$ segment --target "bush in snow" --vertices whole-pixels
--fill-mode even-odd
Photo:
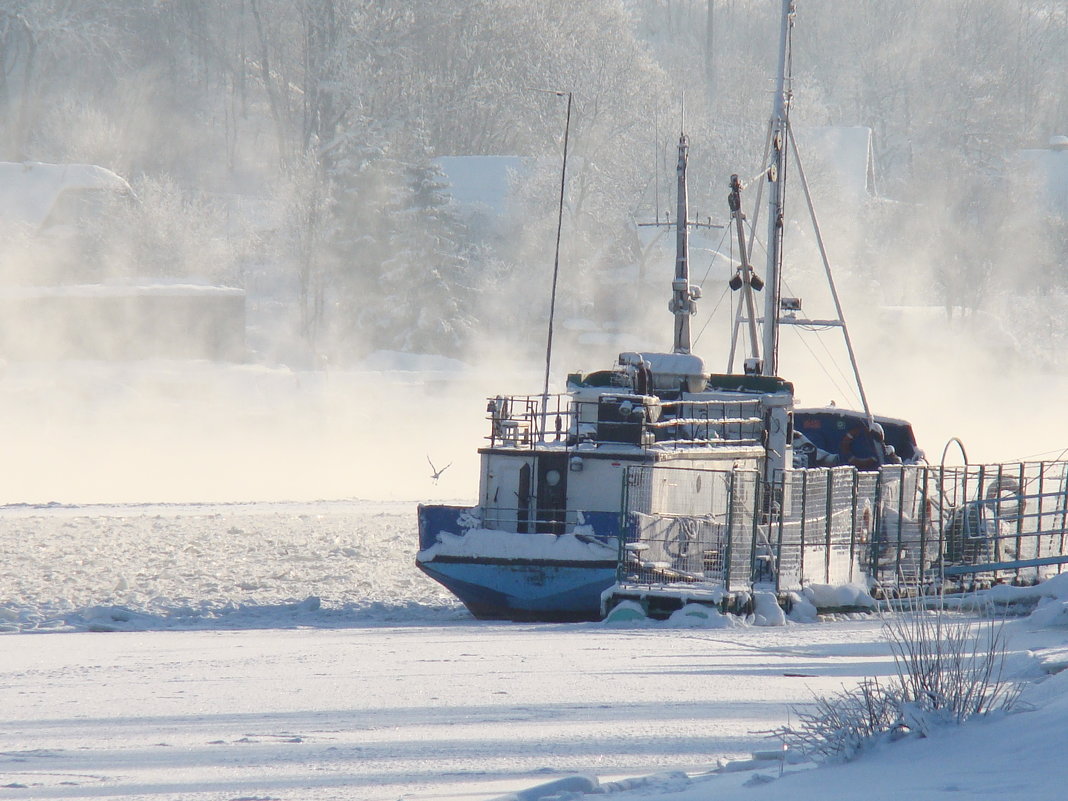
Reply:
[[[894,688],[882,685],[876,678],[863,680],[858,687],[830,696],[818,695],[812,707],[794,710],[798,716],[798,725],[784,727],[776,732],[788,749],[815,760],[839,759],[850,760],[867,744],[884,737],[896,737],[901,733],[900,718],[901,698]]]
[[[926,736],[934,725],[959,724],[974,716],[1013,708],[1022,688],[1004,679],[1006,641],[1001,620],[989,619],[975,626],[963,618],[952,618],[942,609],[927,611],[917,602],[904,614],[887,619],[885,627],[897,673],[883,683],[871,677],[856,687],[831,696],[817,696],[813,707],[796,710],[799,722],[776,732],[788,747],[814,759],[850,759],[870,744],[909,735]]]
[[[908,614],[889,619],[886,627],[897,670],[896,681],[908,706],[903,710],[909,728],[924,735],[931,723],[949,722],[958,724],[975,715],[982,715],[998,709],[1010,709],[1015,703],[1022,688],[1006,680],[1004,674],[1006,642],[1002,620],[990,618],[974,627],[962,618],[952,619],[941,609],[926,612],[915,603]]]

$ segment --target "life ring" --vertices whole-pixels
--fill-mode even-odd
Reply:
[[[699,542],[699,524],[692,520],[685,518],[676,518],[675,523],[676,532],[672,538],[665,540],[664,547],[665,552],[674,559],[684,559],[690,556],[693,549]]]
[[[860,435],[867,434],[872,443],[873,453],[875,449],[874,439],[864,426],[856,425],[847,431],[840,441],[839,448],[840,459],[844,463],[862,469],[868,469],[880,466],[880,461],[876,455],[865,457],[853,454],[854,443]]]
[[[1014,520],[1023,516],[1026,508],[1026,500],[1022,493],[1020,482],[1012,477],[1001,477],[988,486],[984,499],[989,503],[997,517],[1002,520]]]

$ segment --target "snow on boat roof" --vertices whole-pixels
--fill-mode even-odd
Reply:
[[[692,376],[704,376],[705,372],[703,360],[694,354],[651,352],[644,352],[638,353],[626,352],[620,354],[619,359],[620,364],[638,364],[640,359],[648,362],[653,373],[663,375]]]
[[[108,169],[96,165],[84,164],[54,164],[35,162],[0,162],[0,219],[7,221],[39,226],[45,221],[59,196],[67,190],[107,190],[120,194],[132,194],[132,189],[125,179]]]

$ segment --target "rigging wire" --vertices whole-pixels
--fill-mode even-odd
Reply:
[[[756,230],[747,218],[744,222],[748,230],[749,236],[749,259],[751,264],[753,263],[752,254],[754,245],[759,247],[759,252],[763,253],[765,262],[767,257],[767,248],[760,238]]]
[[[709,263],[707,270],[699,285],[703,289],[705,281],[706,281],[715,262],[721,255],[720,249],[729,232],[729,227],[724,227],[724,232],[719,242],[716,247],[712,258]]]
[[[730,345],[727,369],[728,373],[732,372],[734,359],[737,346],[737,338],[743,298],[739,297],[736,310],[732,303],[732,314],[727,317],[728,331]],[[728,256],[729,262],[732,266],[735,262],[734,255],[734,237],[730,237],[728,241]]]
[[[798,334],[797,338],[804,346],[808,351],[814,362],[819,366],[835,389],[845,397],[849,397],[852,393],[848,390],[843,389],[833,375],[829,372],[821,359],[817,355],[809,345],[804,337],[802,337]]]
[[[696,345],[718,310],[722,304],[725,297],[729,294],[730,290],[729,286],[726,286],[712,311],[709,315],[694,339],[692,344]]]
[[[705,273],[698,285],[703,289],[705,284],[716,261],[722,257],[721,247],[730,230],[729,227],[724,227],[724,231],[719,242],[717,244]],[[722,304],[724,297],[729,290],[729,286],[727,286],[715,306],[709,314],[697,335],[693,341],[695,346]],[[727,266],[733,265],[733,258],[732,257]]]
[[[849,386],[853,384],[842,368],[839,360],[835,358],[827,346],[826,342],[823,337],[816,337],[831,363],[834,367],[841,379]],[[863,405],[863,399],[861,399],[855,390],[850,390],[850,394]],[[829,330],[832,328],[828,326],[823,330]]]
[[[1014,461],[1023,462],[1032,460],[1038,457],[1049,455],[1056,452],[1051,450],[1049,451],[1041,452],[1015,458],[1009,461]],[[1056,456],[1052,459],[1046,459],[1041,461],[1052,461],[1054,462],[1061,461],[1064,456],[1068,454],[1068,446],[1062,450],[1058,452]]]

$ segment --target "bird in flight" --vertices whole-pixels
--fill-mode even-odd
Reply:
[[[436,468],[430,458],[427,454],[427,460],[432,469],[432,473],[431,477],[435,484],[436,484],[446,470],[451,466],[452,462],[440,469]]]

